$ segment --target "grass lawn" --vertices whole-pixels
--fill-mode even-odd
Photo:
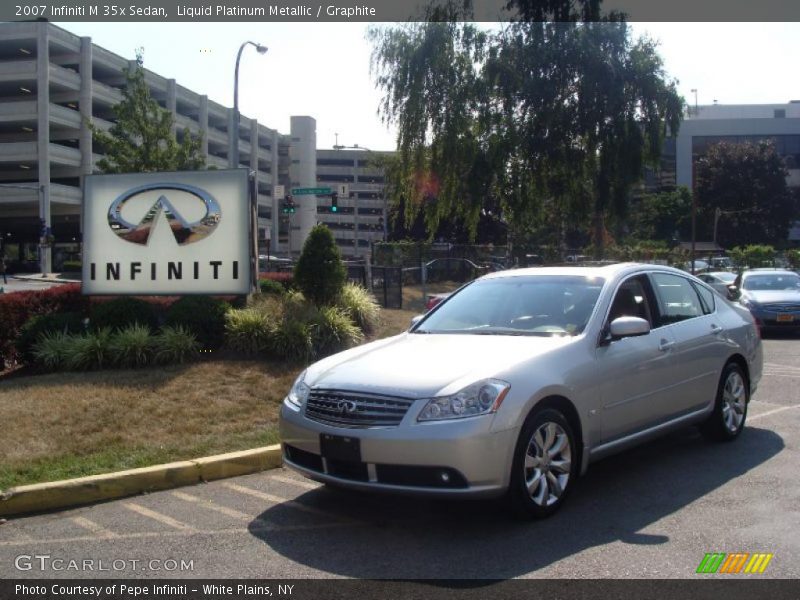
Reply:
[[[76,477],[199,457],[222,452],[247,449],[278,442],[277,415],[282,399],[303,366],[263,360],[211,359],[187,365],[144,369],[29,375],[19,372],[0,379],[0,410],[4,416],[0,430],[0,490],[18,485]],[[416,310],[383,310],[381,323],[375,337],[394,335],[405,330]]]

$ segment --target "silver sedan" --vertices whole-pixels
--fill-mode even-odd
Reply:
[[[711,440],[735,440],[743,430],[749,401],[762,375],[762,344],[752,317],[746,309],[727,302],[697,278],[675,269],[650,265],[623,264],[594,268],[571,267],[523,269],[493,273],[466,285],[418,320],[405,333],[342,352],[311,365],[297,379],[282,405],[280,423],[285,464],[310,478],[330,484],[366,490],[458,496],[507,496],[515,510],[526,517],[545,517],[560,507],[575,482],[591,462],[677,428],[696,424]]]

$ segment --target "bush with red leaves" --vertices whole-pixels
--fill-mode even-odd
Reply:
[[[49,288],[44,290],[15,292],[0,295],[0,362],[10,362],[16,358],[14,344],[21,328],[29,319],[35,316],[55,313],[74,312],[85,314],[88,308],[88,299],[81,294],[80,284],[67,284]]]

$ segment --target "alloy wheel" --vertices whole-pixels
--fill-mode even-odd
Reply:
[[[746,406],[746,394],[745,385],[742,377],[738,371],[732,371],[728,376],[725,382],[723,390],[722,407],[722,414],[725,427],[732,433],[735,433],[741,425],[744,418]]]
[[[529,441],[524,463],[524,479],[529,494],[534,503],[543,507],[549,506],[557,502],[562,496],[568,485],[572,468],[570,440],[567,433],[562,426],[548,420],[537,428]]]

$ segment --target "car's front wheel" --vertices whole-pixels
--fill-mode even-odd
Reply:
[[[700,428],[705,437],[717,441],[730,441],[738,437],[744,428],[749,400],[749,388],[746,377],[742,369],[738,364],[731,362],[726,365],[719,382],[714,410],[707,420]]]
[[[530,413],[523,426],[516,446],[509,489],[509,499],[514,509],[519,515],[530,518],[544,518],[554,513],[564,501],[577,474],[577,452],[575,436],[569,423],[562,413],[555,409],[547,408]]]

